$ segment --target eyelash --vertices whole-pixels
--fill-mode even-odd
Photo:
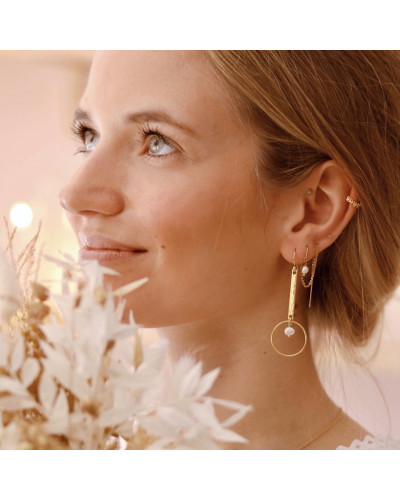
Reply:
[[[71,126],[72,131],[73,135],[77,138],[83,143],[84,143],[85,139],[85,133],[88,132],[95,134],[95,131],[83,123],[81,122],[73,122]],[[88,151],[83,147],[79,147],[75,152],[74,154],[87,153]]]
[[[151,127],[147,124],[140,127],[139,133],[139,137],[144,143],[147,139],[147,138],[154,135],[159,137],[169,146],[176,150],[172,152],[165,155],[156,155],[146,154],[146,156],[151,158],[162,159],[175,153],[177,148],[162,134],[159,131],[157,127]],[[85,136],[86,132],[89,132],[96,136],[96,131],[89,127],[83,122],[74,122],[71,127],[74,135],[76,137],[82,142],[85,143]],[[90,152],[84,147],[79,147],[74,154],[86,153]]]
[[[165,155],[156,155],[146,154],[146,157],[154,158],[158,160],[163,159],[174,154],[177,148],[161,133],[159,131],[157,127],[151,127],[147,124],[141,126],[139,131],[140,137],[144,143],[147,139],[147,138],[154,135],[160,137],[165,143],[167,145],[175,150],[174,152],[169,153]]]

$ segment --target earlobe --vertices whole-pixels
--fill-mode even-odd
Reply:
[[[296,260],[300,263],[304,260],[307,246],[308,248],[308,258],[313,258],[319,252],[330,246],[346,227],[357,210],[358,200],[357,194],[345,174],[341,166],[335,160],[328,160],[315,168],[311,175],[291,192],[292,203],[286,217],[286,232],[283,237],[281,249],[282,256],[291,263],[294,248],[296,251]]]

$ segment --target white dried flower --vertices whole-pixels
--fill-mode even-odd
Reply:
[[[148,280],[143,279],[112,292],[106,291],[102,286],[104,274],[115,272],[102,267],[94,260],[80,265],[67,256],[65,261],[49,258],[64,270],[61,295],[50,295],[49,299],[58,309],[57,315],[51,312],[42,323],[35,323],[36,330],[40,326],[41,335],[38,339],[37,357],[29,357],[25,348],[26,332],[9,349],[0,337],[0,367],[5,375],[0,376],[0,447],[54,449],[66,447],[70,449],[160,449],[217,448],[217,441],[244,442],[243,438],[227,428],[241,418],[251,409],[246,405],[209,398],[207,394],[217,377],[219,369],[202,376],[201,364],[189,358],[184,358],[171,368],[169,376],[166,371],[167,342],[162,340],[147,345],[142,343],[138,326],[131,315],[129,324],[122,323],[122,307],[115,304],[115,298],[131,292]],[[234,414],[226,421],[220,424],[213,408],[217,404],[229,408]],[[16,420],[4,426],[1,416],[2,412],[22,412],[25,420]],[[31,412],[34,422],[26,421],[26,412]]]
[[[17,278],[4,253],[0,250],[0,319],[3,321],[8,321],[18,310],[21,304],[21,292]]]

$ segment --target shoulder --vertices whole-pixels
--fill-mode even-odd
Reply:
[[[400,450],[400,441],[388,436],[373,436],[365,429],[347,415],[345,415],[342,424],[342,431],[341,436],[342,440],[337,440],[336,450],[396,450]]]
[[[368,431],[343,412],[340,422],[320,439],[306,449],[327,450],[400,450],[400,441],[388,436],[378,436],[373,437]]]
[[[369,435],[366,435],[363,440],[358,439],[354,439],[349,446],[340,446],[335,449],[339,450],[400,450],[400,440],[396,440],[388,436],[377,436],[373,437]]]
[[[342,441],[337,440],[336,450],[400,450],[400,440],[397,440],[388,435],[384,436],[379,435],[373,436],[365,429],[347,415],[345,415],[342,424]]]
[[[347,446],[352,444],[354,440],[362,440],[366,435],[369,432],[361,426],[355,421],[343,412],[338,422],[327,432],[319,439],[313,443],[306,449],[323,450],[336,450],[340,446],[346,445]]]

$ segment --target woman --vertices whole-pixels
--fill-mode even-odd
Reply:
[[[334,449],[365,437],[366,431],[341,411],[324,392],[314,365],[308,335],[311,324],[321,337],[332,329],[348,351],[369,341],[383,305],[399,282],[400,170],[399,166],[400,60],[396,52],[280,52],[258,51],[186,52],[99,52],[94,59],[88,83],[75,117],[75,130],[81,141],[82,164],[59,198],[81,243],[80,259],[96,259],[120,272],[121,277],[112,279],[113,287],[147,276],[150,281],[128,297],[126,314],[132,309],[137,322],[168,338],[172,359],[189,352],[202,361],[206,371],[220,365],[222,370],[211,395],[252,405],[255,410],[234,428],[249,440],[245,447],[256,449]]]

